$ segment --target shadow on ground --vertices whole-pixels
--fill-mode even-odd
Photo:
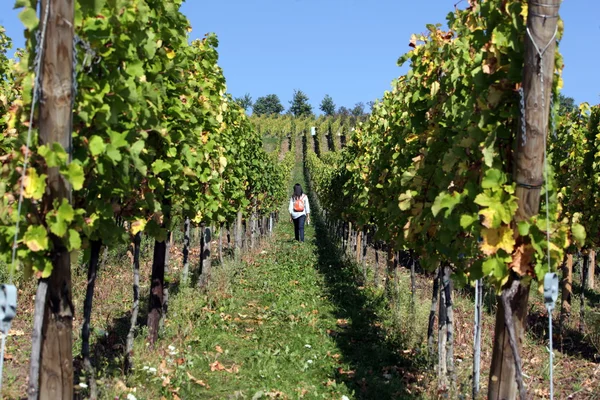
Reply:
[[[337,382],[342,382],[355,391],[357,398],[366,399],[407,399],[420,397],[406,389],[407,385],[416,380],[417,372],[425,369],[426,361],[412,354],[405,355],[398,349],[402,349],[402,338],[390,339],[380,325],[376,310],[384,310],[386,299],[381,296],[376,297],[360,287],[363,275],[356,266],[345,264],[338,249],[330,239],[322,220],[318,218],[318,213],[313,213],[315,222],[316,244],[319,262],[318,268],[325,278],[331,301],[336,307],[336,317],[343,321],[348,320],[347,326],[342,322],[336,332],[330,332],[342,353],[343,360],[353,366],[353,371],[339,370],[335,372]]]
[[[559,333],[559,324],[557,319],[553,319],[553,328],[555,341],[554,347],[562,353],[570,356],[587,360],[593,362],[600,362],[598,352],[585,336],[577,330],[570,327],[564,327],[562,334],[562,342]],[[529,313],[527,320],[528,332],[538,343],[546,345],[548,338],[548,314],[540,312]]]

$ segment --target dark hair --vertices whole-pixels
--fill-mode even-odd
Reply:
[[[295,199],[297,199],[301,197],[303,193],[303,191],[301,185],[298,183],[297,182],[294,186],[293,197]]]

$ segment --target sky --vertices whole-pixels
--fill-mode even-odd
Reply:
[[[287,110],[294,90],[299,89],[307,94],[316,113],[325,94],[330,94],[337,106],[353,107],[356,102],[367,103],[381,97],[390,87],[392,80],[405,73],[407,68],[399,68],[396,63],[398,58],[409,50],[410,34],[424,32],[427,23],[445,23],[447,15],[459,0],[215,0],[209,1],[187,0],[181,10],[191,20],[193,38],[203,37],[205,33],[214,32],[218,35],[220,64],[224,71],[229,91],[236,97],[249,93],[253,100],[271,93],[277,94]],[[560,48],[565,60],[563,94],[574,98],[576,102],[600,103],[600,75],[597,71],[600,60],[600,0],[565,0],[561,6],[560,13],[565,25],[565,32]],[[14,0],[0,0],[0,23],[17,46],[23,46],[23,28],[13,7]]]

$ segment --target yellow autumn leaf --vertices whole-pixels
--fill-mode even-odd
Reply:
[[[134,235],[144,230],[147,223],[148,222],[144,219],[138,219],[131,223],[131,233]]]
[[[219,172],[222,173],[225,169],[227,165],[227,158],[223,156],[220,156],[219,159],[220,169],[219,167]]]
[[[498,249],[502,249],[507,253],[511,254],[513,250],[515,242],[513,236],[513,230],[505,225],[497,229],[482,229],[481,234],[483,241],[480,245],[480,249],[484,254],[489,256],[497,253]]]
[[[171,59],[175,58],[176,54],[173,50],[168,50],[166,53],[167,58],[171,60]]]
[[[30,199],[36,200],[40,200],[43,196],[46,186],[46,174],[38,175],[37,171],[33,168],[28,168],[26,176],[23,179],[23,186],[24,188],[23,197]]]
[[[525,2],[523,2],[522,7],[521,13],[520,14],[523,18],[523,20],[527,20],[528,14],[528,4]],[[508,3],[506,7],[508,8]]]
[[[432,84],[430,91],[430,95],[433,97],[435,97],[437,93],[438,93],[440,88],[440,84],[438,81],[434,81]]]

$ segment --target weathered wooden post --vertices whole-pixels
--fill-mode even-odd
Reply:
[[[560,0],[546,0],[543,5],[535,0],[528,0],[527,31],[525,35],[525,61],[523,77],[523,87],[525,102],[525,127],[521,126],[516,136],[516,149],[514,155],[513,179],[517,184],[515,195],[518,200],[518,209],[514,219],[514,223],[525,220],[539,213],[541,189],[544,181],[544,155],[549,122],[551,90],[554,77],[554,65],[557,23]],[[522,350],[530,286],[521,282],[520,276],[513,272],[502,290],[501,299],[498,303],[492,361],[490,368],[488,398],[491,400],[516,399],[518,390],[522,398],[526,396],[526,391],[522,382],[517,383],[521,366],[520,356],[515,362],[507,318],[513,321],[514,329],[514,340],[519,354]],[[510,307],[505,311],[505,303]]]
[[[35,328],[32,339],[32,351],[28,393],[29,399],[73,399],[73,389],[72,325],[74,311],[72,304],[70,254],[57,237],[51,235],[53,246],[51,258],[53,266],[52,275],[46,280],[40,280],[34,318],[34,326],[41,327],[41,334]],[[54,143],[58,143],[69,153],[69,160],[72,151],[71,143],[73,86],[74,1],[68,0],[42,0],[40,9],[41,17],[40,29],[45,29],[44,39],[41,45],[43,53],[41,60],[41,92],[39,118],[39,142],[50,146]],[[59,172],[59,168],[50,168],[46,171],[48,186],[43,201],[47,208],[51,208],[54,201],[71,200],[71,185]]]
[[[241,208],[240,208],[237,213],[235,229],[235,251],[234,249],[235,259],[238,260],[239,259],[242,247],[242,228],[243,212]]]
[[[559,322],[559,330],[561,338],[561,345],[562,341],[563,328],[568,321],[570,321],[571,315],[571,308],[573,292],[572,286],[573,280],[573,254],[568,254],[562,267],[561,294],[561,310]]]
[[[212,262],[211,259],[211,246],[212,236],[210,227],[206,226],[206,224],[202,222],[201,227],[201,243],[200,266],[200,273],[198,281],[198,287],[202,289],[206,288],[210,279]]]
[[[589,258],[587,282],[587,288],[591,289],[591,290],[595,289],[595,280],[594,282],[595,274],[595,267],[596,263],[595,256],[595,250],[590,250],[589,253]]]
[[[183,252],[182,250],[183,256],[183,262],[182,281],[184,285],[188,283],[189,275],[189,261],[190,239],[190,227],[191,223],[190,218],[186,216],[184,223],[184,233]]]

